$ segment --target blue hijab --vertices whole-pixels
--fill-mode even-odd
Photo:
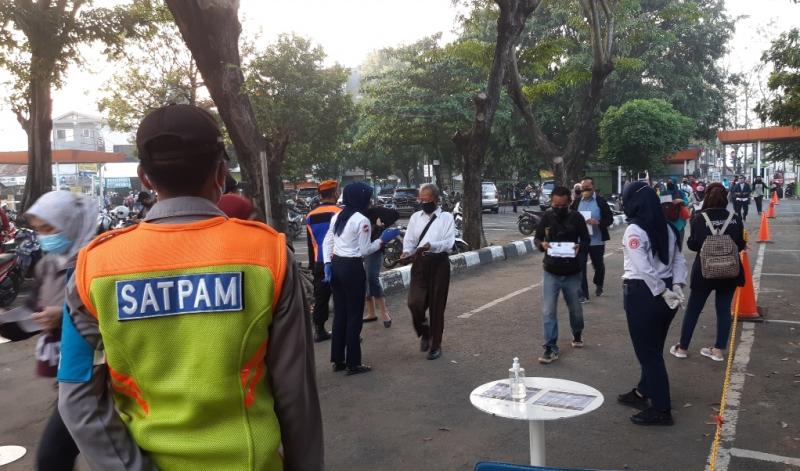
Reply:
[[[623,209],[630,222],[639,226],[647,233],[653,254],[659,258],[665,266],[669,264],[669,242],[668,225],[660,204],[660,200],[655,191],[644,182],[634,182],[629,184],[624,188],[622,196]]]
[[[366,215],[366,211],[369,206],[373,190],[370,186],[362,182],[355,182],[346,186],[343,191],[343,201],[344,209],[338,214],[334,229],[335,235],[341,235],[343,230],[351,216],[357,212]]]

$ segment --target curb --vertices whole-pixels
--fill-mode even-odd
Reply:
[[[467,271],[477,266],[503,261],[528,255],[538,252],[534,245],[534,237],[529,237],[500,246],[491,246],[468,252],[452,255],[449,258],[451,269],[451,274]],[[382,272],[379,279],[386,294],[392,294],[401,292],[409,288],[411,275],[411,265]],[[623,226],[626,218],[622,215],[614,216],[614,222],[612,229]]]

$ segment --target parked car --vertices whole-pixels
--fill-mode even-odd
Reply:
[[[499,213],[499,195],[496,187],[494,183],[490,182],[482,182],[482,210],[490,209],[494,213]]]
[[[386,204],[387,207],[390,207],[396,210],[402,215],[408,216],[419,210],[419,204],[417,200],[420,191],[416,188],[396,188],[392,196],[391,202]]]
[[[377,197],[378,203],[384,205],[391,202],[394,194],[395,188],[382,188],[378,193]]]
[[[540,209],[544,211],[545,210],[550,207],[551,194],[554,189],[556,185],[554,180],[547,180],[543,181],[540,187],[539,200]]]

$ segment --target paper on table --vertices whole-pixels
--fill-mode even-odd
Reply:
[[[531,387],[526,387],[526,396],[524,399],[516,400],[511,397],[510,386],[509,382],[501,382],[494,385],[483,392],[479,394],[481,396],[494,399],[518,402],[523,402],[528,400],[540,392],[542,389]]]
[[[573,258],[576,256],[575,247],[575,243],[571,242],[550,242],[549,247],[547,252],[549,256],[553,257],[566,258]]]
[[[549,390],[533,403],[536,405],[581,411],[588,407],[597,396],[589,395]]]
[[[592,214],[590,210],[581,210],[580,212],[583,216],[585,220],[591,219],[592,218]],[[590,236],[594,235],[593,234],[593,226],[588,224],[587,223],[587,227],[589,235]]]

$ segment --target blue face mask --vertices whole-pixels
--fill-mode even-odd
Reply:
[[[53,234],[47,235],[40,235],[39,238],[40,245],[43,251],[51,253],[62,254],[66,252],[74,242],[65,237],[62,232]]]

